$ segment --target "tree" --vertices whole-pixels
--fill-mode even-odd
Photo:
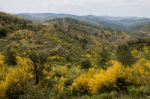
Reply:
[[[4,53],[5,59],[5,63],[9,65],[16,65],[17,64],[16,60],[16,56],[14,51],[10,48],[7,48]]]
[[[128,66],[129,66],[136,62],[136,59],[132,56],[131,51],[128,45],[121,45],[123,46],[119,46],[118,49],[117,54],[117,58],[123,65]]]
[[[34,67],[35,80],[35,84],[38,84],[40,80],[41,78],[42,80],[42,74],[43,76],[42,70],[43,72],[44,65],[47,61],[47,54],[46,54],[42,52],[39,52],[33,51],[28,54],[28,55],[32,62]]]
[[[100,51],[99,56],[97,60],[98,65],[102,66],[102,67],[107,65],[107,64],[111,59],[111,53],[107,50],[103,48],[101,52]]]

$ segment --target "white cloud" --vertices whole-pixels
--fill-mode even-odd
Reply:
[[[150,9],[150,0],[0,0],[0,10],[13,13],[24,12],[41,12],[60,13],[68,13],[82,15],[89,14],[100,15],[104,15],[121,16],[141,16],[150,17],[150,14],[148,10]]]

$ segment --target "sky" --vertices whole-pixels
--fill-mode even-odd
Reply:
[[[0,0],[0,11],[2,11],[10,13],[61,13],[79,15],[87,15],[108,16],[127,16],[146,17],[150,17],[150,0]]]

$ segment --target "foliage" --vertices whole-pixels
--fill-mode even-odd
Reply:
[[[132,84],[138,85],[142,85],[149,84],[150,82],[150,80],[147,78],[150,74],[150,62],[144,59],[139,60],[136,64],[135,64],[131,67],[133,68],[127,68],[128,75],[127,76],[127,81]]]
[[[5,27],[1,27],[0,30],[0,38],[4,37],[8,36],[7,35],[10,31],[7,27],[3,28]]]
[[[41,64],[41,60],[35,62],[43,66],[42,72],[41,70],[42,76],[44,78],[40,78],[40,82],[39,83],[35,85],[33,81],[34,77],[35,78],[33,62],[30,58],[26,58],[17,56],[16,58],[16,62],[18,66],[13,67],[15,68],[9,67],[8,71],[3,71],[6,76],[2,77],[0,77],[4,79],[0,81],[0,89],[1,87],[0,93],[1,97],[7,98],[30,97],[36,93],[40,96],[38,97],[43,97],[47,96],[51,94],[52,97],[71,97],[74,95],[81,96],[86,94],[87,95],[97,95],[104,98],[109,97],[115,97],[116,93],[114,94],[109,94],[114,91],[118,94],[121,92],[126,92],[124,93],[130,92],[131,94],[130,95],[134,97],[138,95],[140,96],[144,95],[145,97],[149,92],[147,88],[146,90],[146,86],[149,86],[150,82],[150,80],[146,77],[150,77],[150,63],[145,56],[145,59],[140,56],[138,56],[139,60],[134,64],[129,67],[127,67],[116,61],[115,60],[111,61],[111,66],[104,69],[97,67],[93,67],[85,70],[80,68],[80,66],[71,67],[69,68],[66,66],[57,66],[53,64],[45,64],[46,61]],[[0,63],[1,67],[5,66],[4,61],[4,57],[2,54],[0,57]],[[141,88],[139,89],[135,89],[129,86],[133,86]],[[41,58],[33,58],[36,59],[43,59]],[[48,94],[48,89],[51,93]],[[36,91],[36,89],[37,89],[42,91]],[[32,86],[32,88],[31,89],[28,87]],[[54,59],[49,57],[48,59]],[[49,68],[49,65],[51,65],[51,68]],[[97,97],[97,96],[91,96],[93,97]],[[60,60],[59,58],[56,59]],[[41,88],[43,87],[44,89]],[[36,97],[35,95],[34,98]]]
[[[123,68],[120,63],[114,61],[112,62],[113,66],[108,68],[107,70],[102,70],[94,69],[94,68],[89,70],[88,72],[82,74],[74,81],[72,85],[73,89],[73,92],[77,94],[87,94],[98,93],[104,90],[108,91],[110,89],[106,89],[110,87],[111,88],[115,88],[116,86],[116,82],[117,78],[119,78],[123,76],[124,76],[124,72],[122,68]]]
[[[1,53],[0,55],[0,82],[2,79],[3,81],[5,77],[7,72],[7,68],[4,63],[4,57]]]
[[[89,60],[83,60],[81,63],[81,68],[84,69],[88,69],[92,67],[91,65],[91,61]]]
[[[128,89],[129,95],[133,96],[134,97],[143,97],[150,93],[149,88],[149,86],[142,86],[138,87],[130,86]]]
[[[132,50],[132,54],[135,58],[139,59],[144,58],[148,60],[150,60],[150,47],[146,46],[148,47],[144,46],[146,47],[142,47],[140,51],[138,49],[134,49]]]
[[[112,66],[108,68],[106,70],[90,69],[89,71],[82,74],[75,80],[74,81],[72,85],[73,89],[72,89],[74,93],[78,94],[76,95],[83,94],[90,94],[102,92],[108,92],[112,90],[119,90],[117,91],[123,90],[127,90],[127,86],[131,84],[132,85],[145,85],[150,83],[149,81],[150,81],[147,77],[150,75],[149,66],[149,61],[145,60],[140,60],[140,61],[133,65],[133,66],[125,68],[119,63],[115,61],[112,61]],[[142,83],[141,81],[142,79]]]
[[[0,13],[0,81],[0,99],[43,99],[96,99],[103,98],[101,99],[124,98],[140,98],[138,97],[147,98],[150,94],[150,78],[150,56],[149,39],[144,38],[136,40],[132,35],[130,39],[129,37],[121,31],[119,32],[94,26],[72,19],[68,18],[60,19],[56,19],[45,22],[41,24],[35,24],[29,21],[4,13]]]
[[[16,57],[15,53],[12,49],[8,48],[7,48],[4,54],[5,54],[5,63],[9,65],[16,65]]]
[[[6,75],[6,76],[5,80],[1,81],[0,86],[0,94],[4,96],[2,97],[15,98],[16,98],[23,94],[25,89],[26,89],[26,86],[29,80],[31,80],[33,76],[30,71],[31,66],[30,65],[28,62],[29,61],[25,59],[27,58],[18,58],[19,62],[22,62],[17,65],[20,65],[12,69],[10,69]]]
[[[47,59],[47,55],[45,53],[39,52],[35,52],[31,51],[29,54],[29,56],[28,56],[32,62],[33,66],[33,70],[35,75],[35,84],[38,84],[43,77],[44,64],[46,63]]]
[[[129,66],[135,63],[136,61],[136,59],[132,56],[131,51],[131,50],[128,45],[122,45],[124,46],[119,46],[118,49],[117,53],[118,51],[117,56],[117,58],[123,65],[128,66]]]
[[[4,57],[0,52],[0,65],[1,67],[4,63]]]
[[[105,67],[107,64],[108,66],[108,64],[111,59],[111,55],[110,51],[106,50],[107,49],[102,49],[102,52],[101,50],[100,55],[98,59],[97,59],[98,61],[98,65],[101,66]]]

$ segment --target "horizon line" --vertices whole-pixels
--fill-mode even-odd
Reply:
[[[116,17],[121,18],[127,18],[125,17],[132,18],[148,18],[149,20],[150,17],[144,16],[132,16],[128,15],[124,16],[119,16],[115,15],[117,16],[113,15],[101,15],[87,14],[83,14],[85,15],[79,14],[68,13],[54,12],[13,12],[1,11],[0,9],[0,12],[4,12],[5,13],[17,15],[18,14],[62,14],[67,15],[80,16],[88,16],[101,17],[114,17],[118,18]]]

